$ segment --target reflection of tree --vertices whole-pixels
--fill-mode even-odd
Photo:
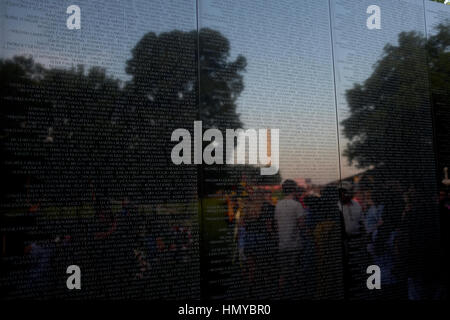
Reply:
[[[90,199],[89,185],[93,182],[96,193],[111,197],[120,197],[131,194],[151,199],[158,198],[162,200],[181,194],[187,189],[193,191],[196,187],[194,167],[173,165],[170,158],[171,143],[170,137],[173,130],[180,127],[192,130],[194,120],[199,119],[204,122],[204,127],[235,128],[242,126],[236,111],[236,100],[244,88],[242,73],[246,65],[245,57],[239,56],[234,62],[229,59],[230,42],[218,32],[208,29],[190,32],[174,31],[160,34],[148,33],[140,40],[132,51],[132,57],[127,63],[126,72],[132,76],[131,80],[122,86],[120,81],[107,75],[104,69],[95,67],[86,72],[82,67],[69,70],[47,69],[34,62],[32,58],[17,57],[9,60],[0,60],[2,114],[2,134],[1,138],[3,173],[13,178],[12,170],[19,169],[24,174],[17,186],[23,185],[28,177],[33,177],[38,191],[34,198],[69,202]],[[12,191],[4,178],[3,193]],[[201,88],[199,97],[198,75],[200,71]]]
[[[436,2],[445,3],[446,0],[430,0]]]
[[[438,151],[439,173],[441,173],[444,167],[450,167],[450,50],[450,23],[439,26],[439,33],[429,39],[427,47],[428,51],[429,67],[431,85],[433,108],[435,119],[436,143],[436,147]]]
[[[120,101],[122,94],[119,89],[119,81],[106,76],[104,70],[93,67],[86,75],[82,67],[70,70],[45,69],[30,58],[17,57],[11,60],[2,61],[2,79],[5,83],[1,98],[7,108],[2,110],[2,118],[6,120],[2,128],[10,133],[2,137],[2,145],[24,174],[37,182],[30,200],[39,201],[46,199],[66,203],[84,197],[79,186],[84,184],[88,186],[88,180],[102,176],[111,169],[112,143],[118,139],[119,129],[111,120],[114,109]],[[110,138],[109,142],[104,141],[107,134]],[[15,121],[7,121],[12,117]]]
[[[28,109],[33,107],[32,103],[25,104],[24,99],[30,99],[30,94],[23,91],[21,87],[33,85],[32,75],[41,75],[43,70],[28,59],[16,57],[11,61],[6,61],[0,60],[0,96],[2,108],[1,109],[1,134],[0,138],[1,143],[0,158],[2,166],[1,173],[2,177],[1,188],[2,202],[6,194],[19,191],[26,178],[21,176],[20,182],[18,176],[13,174],[13,171],[18,169],[19,165],[13,161],[26,161],[27,156],[23,155],[21,157],[13,150],[9,150],[8,146],[12,143],[13,139],[25,139],[25,134],[20,129],[26,122],[26,116]],[[20,97],[22,100],[16,98],[14,97]]]
[[[354,162],[361,168],[373,166],[381,168],[393,179],[406,178],[421,179],[420,172],[430,172],[432,148],[432,133],[430,120],[431,114],[429,107],[429,84],[426,76],[428,71],[430,78],[431,88],[436,118],[436,128],[441,137],[446,137],[447,142],[438,141],[439,153],[448,155],[448,138],[450,77],[450,53],[448,49],[450,42],[450,27],[441,25],[436,35],[427,39],[414,32],[400,34],[397,46],[387,45],[384,50],[384,56],[378,61],[372,74],[363,84],[356,84],[352,89],[347,91],[347,99],[350,110],[350,117],[342,121],[344,133],[350,141],[344,153],[347,157],[350,163]],[[425,64],[428,58],[429,70]]]

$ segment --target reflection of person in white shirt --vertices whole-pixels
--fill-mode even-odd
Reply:
[[[277,203],[275,211],[275,218],[278,226],[279,248],[280,251],[294,250],[298,250],[301,248],[300,235],[300,229],[304,223],[304,217],[306,213],[301,204],[293,199],[294,195],[293,193],[288,195]]]
[[[352,199],[351,188],[351,184],[343,181],[340,191],[340,200],[338,204],[343,216],[345,225],[345,229],[347,236],[357,236],[361,235],[361,230],[362,222],[363,218],[362,209],[359,203]]]
[[[296,280],[296,273],[298,269],[301,246],[300,238],[300,230],[304,225],[304,221],[306,213],[302,206],[298,201],[294,200],[298,186],[295,181],[287,179],[282,185],[282,189],[284,198],[278,202],[275,208],[275,219],[278,231],[278,240],[279,286],[281,297],[285,294],[292,292],[288,287],[292,289]]]

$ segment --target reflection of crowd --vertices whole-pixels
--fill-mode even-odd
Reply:
[[[107,199],[97,197],[94,201],[94,215],[77,221],[71,230],[64,230],[60,227],[71,223],[67,220],[55,224],[55,228],[41,241],[32,240],[25,249],[25,260],[29,266],[23,287],[17,286],[15,295],[32,294],[42,298],[49,297],[62,297],[68,295],[74,297],[75,292],[71,292],[65,287],[66,267],[73,264],[80,266],[82,274],[82,296],[101,298],[173,298],[182,295],[179,283],[185,278],[195,280],[186,271],[192,256],[193,240],[188,222],[173,218],[169,209],[156,206],[149,212],[145,213],[126,198],[122,203],[119,210],[113,208],[112,203]],[[185,292],[187,298],[189,293]]]
[[[248,288],[248,297],[256,298],[340,298],[344,291],[348,298],[408,299],[444,298],[447,292],[442,286],[443,269],[435,271],[440,264],[435,255],[437,243],[430,238],[430,225],[423,222],[433,220],[426,216],[422,209],[426,200],[413,188],[403,191],[398,183],[360,183],[355,191],[351,183],[343,182],[338,186],[325,186],[318,195],[298,186],[294,180],[286,180],[282,185],[282,193],[274,203],[271,191],[247,188],[248,195],[242,206],[237,231],[237,242],[243,282]],[[371,291],[366,287],[366,268],[370,265],[378,265],[381,271],[381,290]],[[441,195],[441,213],[449,208],[448,194]]]
[[[448,221],[450,206],[448,190],[442,190],[439,198],[441,237],[439,262],[434,254],[436,242],[432,241],[424,208],[431,205],[415,188],[402,189],[399,183],[359,183],[356,188],[351,183],[343,182],[338,186],[329,185],[320,190],[320,194],[298,186],[293,180],[285,180],[281,187],[281,194],[265,189],[246,186],[228,199],[228,220],[235,236],[235,248],[232,260],[239,268],[242,281],[250,298],[341,298],[344,293],[351,298],[421,299],[446,298],[445,280],[447,269],[445,264],[448,241]],[[113,210],[110,201],[96,197],[94,201],[94,215],[84,225],[74,224],[74,230],[59,230],[45,239],[30,242],[25,251],[29,266],[28,278],[24,281],[22,291],[37,294],[43,297],[50,293],[59,295],[66,294],[65,280],[54,276],[66,277],[64,267],[73,264],[80,265],[83,275],[83,295],[110,297],[120,291],[120,296],[141,298],[163,292],[160,296],[179,297],[178,286],[192,255],[193,239],[188,225],[161,213],[165,208],[155,207],[149,215],[125,198],[118,210]],[[369,291],[366,286],[366,268],[375,263],[381,270],[381,290]],[[165,220],[156,219],[166,216]]]

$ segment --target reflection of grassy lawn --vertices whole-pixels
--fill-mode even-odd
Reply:
[[[25,214],[26,213],[28,209],[26,208],[21,208],[15,207],[17,208],[2,208],[0,212],[1,215],[7,217],[12,217]]]
[[[82,218],[91,217],[95,214],[93,204],[85,204],[80,206],[42,207],[39,208],[39,216],[60,218],[63,217],[71,218],[78,217]],[[178,215],[184,216],[191,215],[196,212],[198,207],[196,203],[180,204],[182,203],[175,203],[173,204],[169,204],[159,207],[158,214],[165,215],[172,215],[175,217]],[[28,213],[29,207],[17,207],[15,208],[2,208],[0,214],[10,216],[22,215]],[[139,205],[138,210],[139,214],[147,215],[155,212],[153,205]],[[115,214],[119,214],[122,209],[122,204],[118,201],[114,201],[111,206],[112,210]]]
[[[94,214],[94,210],[92,205],[82,205],[84,206],[70,207],[54,207],[42,208],[42,215],[48,218],[58,218],[62,217],[69,218],[91,218]]]
[[[203,232],[204,241],[206,246],[212,241],[219,239],[225,229],[228,228],[226,212],[227,208],[224,200],[220,198],[207,198],[202,200],[202,207],[197,202],[185,203],[177,203],[167,204],[159,207],[156,214],[167,217],[170,216],[169,221],[174,224],[190,227],[195,235],[197,226],[201,228],[198,232]],[[95,213],[94,208],[92,204],[85,204],[80,206],[64,207],[40,207],[38,216],[45,219],[91,219]],[[11,218],[26,215],[29,208],[24,207],[20,208],[3,208],[1,214]],[[150,205],[139,205],[138,212],[143,216],[155,213],[154,207]],[[120,214],[122,207],[120,202],[112,202],[112,209],[114,213]]]
[[[92,205],[82,205],[84,206],[61,207],[40,207],[38,216],[42,217],[51,218],[86,218],[94,216],[94,210]],[[27,214],[29,209],[28,207],[23,207],[21,208],[10,208],[2,210],[1,214],[10,217],[19,216]],[[119,210],[118,208],[113,208],[115,212]],[[32,217],[33,213],[30,214]]]

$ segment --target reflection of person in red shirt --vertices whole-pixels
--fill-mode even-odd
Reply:
[[[306,191],[303,187],[299,186],[296,188],[296,192],[295,199],[296,200],[301,203],[302,207],[305,209],[307,208],[306,203],[305,205],[304,199],[306,195]]]

